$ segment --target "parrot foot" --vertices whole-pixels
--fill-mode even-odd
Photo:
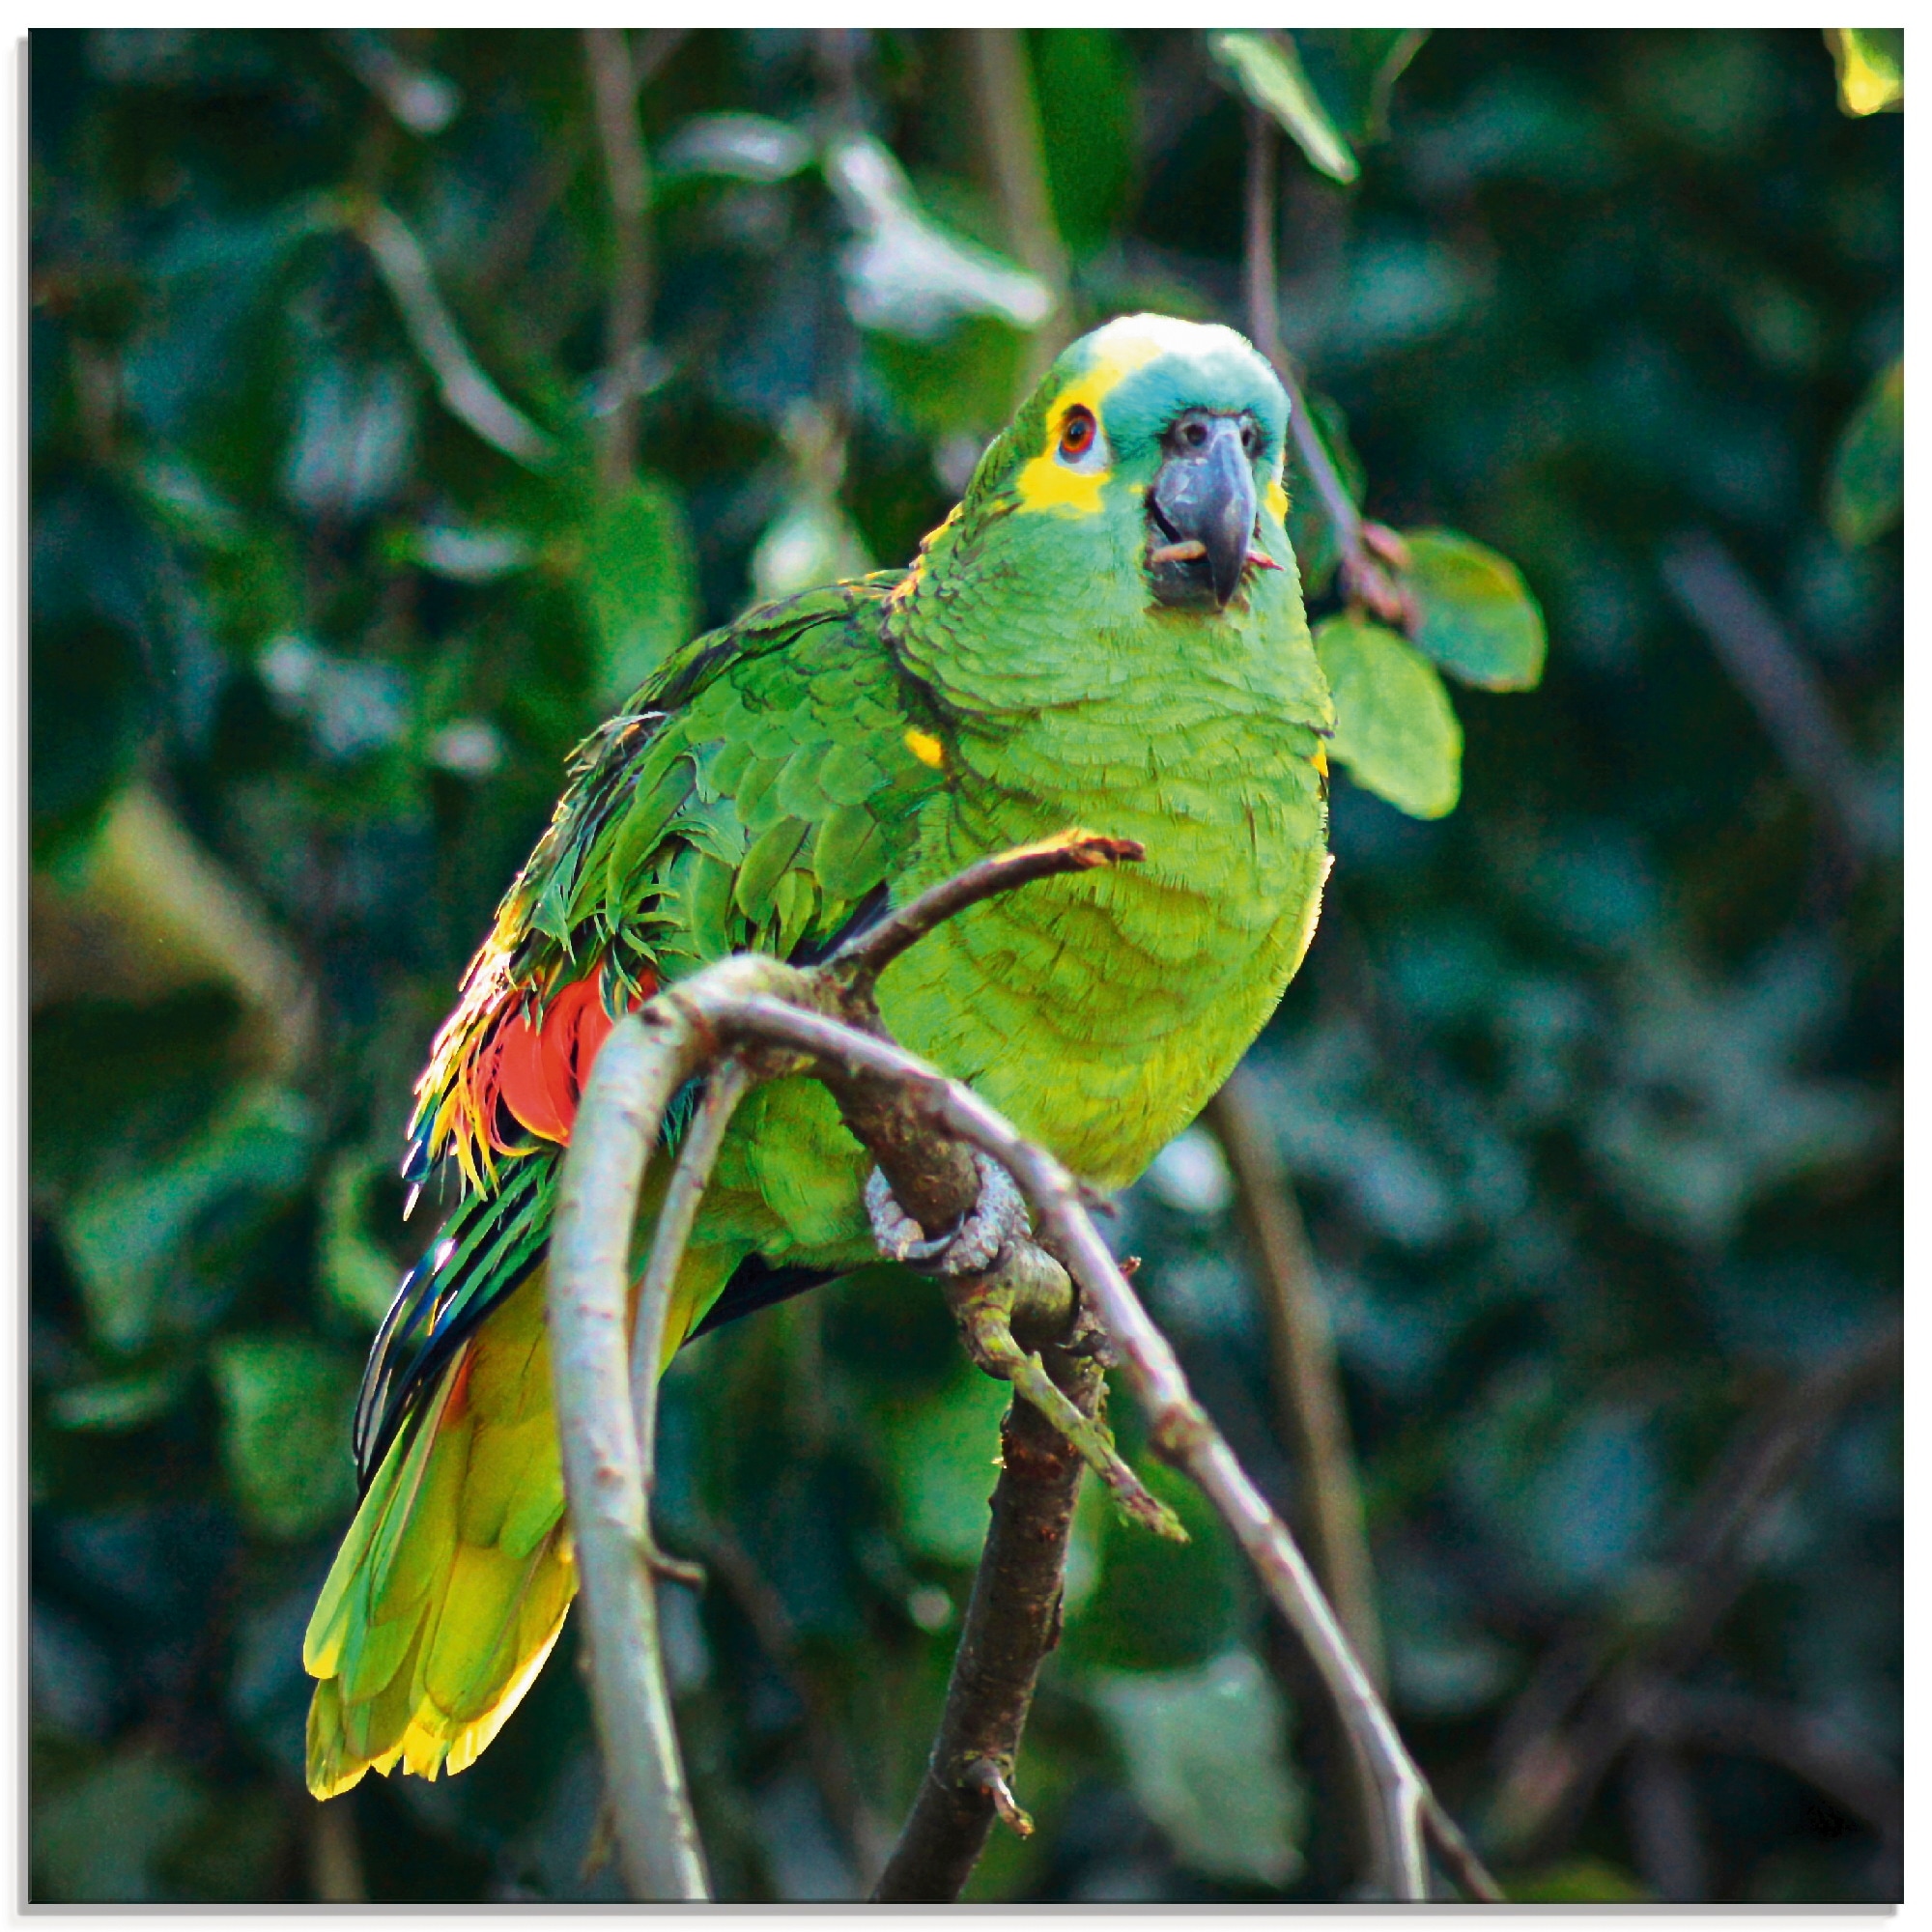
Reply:
[[[865,1202],[875,1241],[883,1254],[925,1274],[947,1277],[982,1273],[990,1267],[1012,1239],[1025,1236],[1029,1228],[1021,1194],[1006,1169],[983,1152],[975,1153],[981,1188],[977,1202],[960,1225],[952,1231],[932,1237],[899,1207],[881,1170],[874,1168],[865,1187]]]
[[[1107,1486],[1126,1516],[1168,1541],[1187,1542],[1187,1532],[1169,1507],[1154,1496],[1118,1452],[1111,1432],[1099,1418],[1087,1416],[1054,1380],[1040,1354],[1029,1352],[1013,1338],[1007,1311],[989,1297],[955,1309],[971,1353],[983,1372],[1007,1381],[1059,1432]]]

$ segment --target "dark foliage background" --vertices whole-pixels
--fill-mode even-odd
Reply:
[[[329,1808],[302,1793],[300,1629],[352,1500],[346,1414],[361,1352],[411,1245],[393,1175],[412,1075],[499,891],[546,820],[569,748],[669,636],[773,586],[907,557],[1008,408],[1034,348],[1009,319],[1058,259],[1007,219],[960,34],[633,36],[652,188],[646,345],[614,384],[605,365],[613,226],[582,42],[568,34],[179,32],[39,32],[31,42],[33,1893],[42,1900],[611,1897],[612,1874],[583,1875],[597,1782],[570,1641],[497,1746],[456,1781],[371,1780]],[[1330,901],[1308,966],[1251,1059],[1309,1219],[1361,1465],[1398,1718],[1519,1896],[1839,1901],[1895,1896],[1901,1659],[1899,1403],[1884,1372],[1822,1399],[1803,1378],[1882,1334],[1900,1299],[1900,537],[1871,506],[1872,387],[1902,341],[1901,120],[1847,116],[1816,33],[1435,34],[1412,60],[1351,189],[1283,156],[1283,326],[1384,523],[1460,527],[1518,561],[1550,619],[1549,675],[1530,696],[1458,695],[1468,748],[1461,810],[1426,825],[1338,781]],[[689,1350],[668,1382],[666,1536],[712,1566],[704,1598],[668,1591],[681,1725],[721,1897],[847,1895],[904,1809],[929,1738],[983,1517],[1001,1391],[966,1368],[937,1299],[864,1282],[795,1302]],[[1065,1645],[1050,1664],[1019,1773],[1037,1834],[998,1837],[974,1885],[988,1899],[1333,1896],[1344,1836],[1293,1674],[1211,1522],[1183,1552],[1135,1540],[1089,1497]],[[1070,327],[1143,305],[1239,322],[1243,116],[1198,34],[1028,35]],[[1197,1129],[1124,1201],[1120,1233],[1204,1393],[1267,1488],[1293,1500],[1257,1306],[1215,1147]],[[640,484],[599,497],[598,409],[639,389]],[[1336,118],[1360,133],[1361,36],[1298,37]],[[1747,694],[1771,625],[1805,672],[1777,736]],[[1755,1502],[1739,1448],[1762,1428],[1806,1452]],[[1696,1539],[1716,1497],[1747,1498],[1730,1576]],[[1709,575],[1762,601],[1714,648]],[[1624,1659],[1626,1703],[1565,1705]]]

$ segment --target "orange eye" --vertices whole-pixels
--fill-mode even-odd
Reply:
[[[1060,453],[1065,457],[1079,458],[1093,447],[1097,432],[1095,420],[1092,412],[1083,406],[1075,406],[1065,418],[1060,438]]]

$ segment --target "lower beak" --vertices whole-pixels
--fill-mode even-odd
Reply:
[[[1257,501],[1252,470],[1241,443],[1239,423],[1231,418],[1216,418],[1207,441],[1199,447],[1172,453],[1164,462],[1148,496],[1151,529],[1150,573],[1156,599],[1172,607],[1225,607],[1240,583],[1256,530]]]

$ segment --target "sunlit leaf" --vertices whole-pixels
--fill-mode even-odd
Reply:
[[[1827,517],[1834,533],[1849,549],[1867,544],[1896,526],[1902,515],[1903,459],[1903,360],[1898,358],[1879,373],[1843,430],[1833,456],[1827,483]]]
[[[1404,533],[1410,556],[1409,580],[1421,611],[1413,640],[1430,657],[1463,682],[1496,691],[1527,690],[1540,682],[1546,654],[1546,630],[1541,611],[1514,564],[1491,549],[1449,529],[1427,529]]]
[[[1413,817],[1437,818],[1453,810],[1461,793],[1462,729],[1436,669],[1402,638],[1378,625],[1351,615],[1338,615],[1318,626],[1314,640],[1334,699],[1337,724],[1327,752],[1359,783]]]
[[[57,1428],[110,1433],[142,1427],[173,1407],[186,1389],[187,1378],[180,1368],[169,1367],[143,1374],[86,1383],[59,1391],[49,1404],[49,1418]]]
[[[1904,93],[1904,33],[1902,29],[1827,29],[1823,31],[1836,62],[1840,106],[1846,114],[1861,118],[1884,111],[1902,112]]]
[[[1338,183],[1352,183],[1359,171],[1357,161],[1314,92],[1290,36],[1243,31],[1219,32],[1210,37],[1210,47],[1249,100],[1271,115],[1299,147],[1313,166]]]
[[[648,474],[600,507],[590,530],[587,566],[583,578],[594,624],[596,647],[592,683],[594,696],[605,705],[621,701],[643,681],[667,653],[689,637],[696,611],[696,578],[691,539],[681,507],[669,484]]]
[[[766,116],[748,113],[719,113],[694,116],[680,125],[664,146],[657,162],[663,174],[708,174],[770,184],[791,177],[811,161],[813,144],[795,128]]]
[[[355,1493],[347,1440],[347,1422],[354,1401],[358,1370],[352,1356],[310,1336],[293,1332],[226,1337],[213,1351],[213,1368],[221,1411],[223,1458],[244,1517],[260,1531],[280,1539],[299,1539],[347,1515]]]
[[[1135,1796],[1185,1863],[1212,1879],[1275,1887],[1286,1885],[1299,1871],[1307,1801],[1286,1754],[1287,1711],[1281,1693],[1252,1654],[1235,1649],[1190,1670],[1168,1673],[1104,1673],[1095,1679],[1093,1691],[1126,1763]]]
[[[1033,329],[1045,320],[1052,306],[1051,293],[1039,278],[942,227],[922,210],[899,163],[883,145],[867,136],[838,141],[824,159],[826,179],[859,235],[841,258],[852,314],[862,327],[925,339],[943,332],[962,316],[993,314],[1021,328]]]

